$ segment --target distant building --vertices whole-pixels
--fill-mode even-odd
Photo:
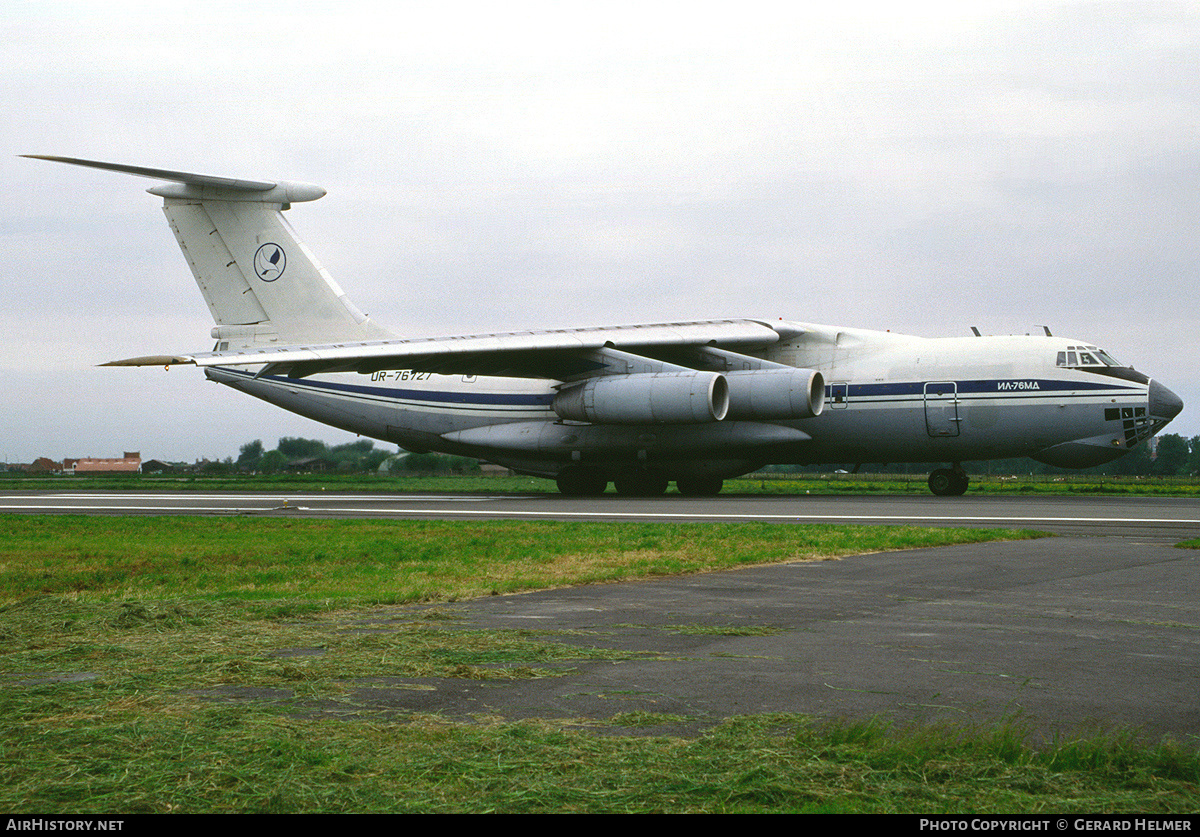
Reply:
[[[327,472],[336,470],[337,463],[329,459],[322,457],[312,457],[289,461],[284,467],[286,471],[300,473]]]
[[[130,473],[140,473],[141,469],[140,452],[125,452],[124,457],[120,459],[110,458],[84,458],[64,460],[64,470],[76,475],[89,474]]]

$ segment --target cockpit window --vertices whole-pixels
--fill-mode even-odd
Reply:
[[[1073,369],[1145,384],[1149,382],[1147,376],[1119,362],[1102,349],[1092,346],[1068,346],[1062,351],[1057,352],[1056,365],[1061,368]]]
[[[1102,366],[1118,368],[1127,368],[1106,352],[1093,346],[1069,346],[1066,351],[1057,352],[1057,366],[1069,368]]]

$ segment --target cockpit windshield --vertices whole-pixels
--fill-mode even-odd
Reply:
[[[1139,383],[1148,383],[1148,377],[1129,366],[1122,364],[1102,349],[1094,346],[1076,345],[1057,352],[1056,367],[1073,369],[1085,372],[1109,376]]]
[[[1116,360],[1105,351],[1093,346],[1080,346],[1068,346],[1066,350],[1057,352],[1057,366],[1069,368],[1090,367],[1130,368]]]

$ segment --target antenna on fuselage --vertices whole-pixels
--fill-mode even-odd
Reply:
[[[978,337],[982,336],[979,330],[976,326],[971,326],[971,330],[974,335],[974,336]]]
[[[1049,337],[1053,336],[1048,326],[1044,325],[1039,326],[1044,330],[1045,336]]]

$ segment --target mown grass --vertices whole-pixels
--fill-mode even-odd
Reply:
[[[324,603],[331,606],[447,600],[565,585],[711,570],[788,560],[805,560],[951,543],[970,543],[1018,534],[982,530],[855,526],[784,526],[762,523],[721,524],[607,523],[492,521],[485,522],[255,519],[240,517],[130,517],[0,515],[0,601],[41,593],[124,598],[193,596]]]
[[[820,812],[976,814],[1085,811],[1090,813],[1187,814],[1196,811],[1197,755],[1169,743],[1149,746],[1120,734],[1061,740],[1034,750],[1019,726],[893,728],[879,721],[822,723],[795,716],[733,717],[693,737],[653,735],[655,725],[674,718],[616,716],[611,723],[635,731],[629,735],[603,735],[582,725],[545,720],[456,723],[434,716],[308,720],[257,704],[158,706],[148,698],[114,696],[91,711],[74,710],[26,727],[28,734],[6,739],[0,754],[0,802],[9,812],[154,812],[627,813],[688,812],[705,813]]]
[[[826,722],[790,715],[713,720],[633,711],[602,719],[472,719],[367,710],[356,695],[375,686],[428,689],[428,684],[561,677],[588,660],[618,664],[642,656],[565,632],[476,629],[460,620],[454,600],[498,591],[741,566],[765,560],[821,559],[857,552],[1012,536],[975,530],[703,524],[486,523],[4,516],[0,525],[0,809],[15,813],[262,812],[739,812],[806,811],[1005,812],[1054,810],[1186,812],[1197,810],[1200,760],[1194,750],[1120,731],[1041,742],[1017,719],[991,727],[897,727],[880,720]],[[663,626],[664,634],[762,635],[772,627],[677,625]],[[426,602],[398,610],[392,602]]]

